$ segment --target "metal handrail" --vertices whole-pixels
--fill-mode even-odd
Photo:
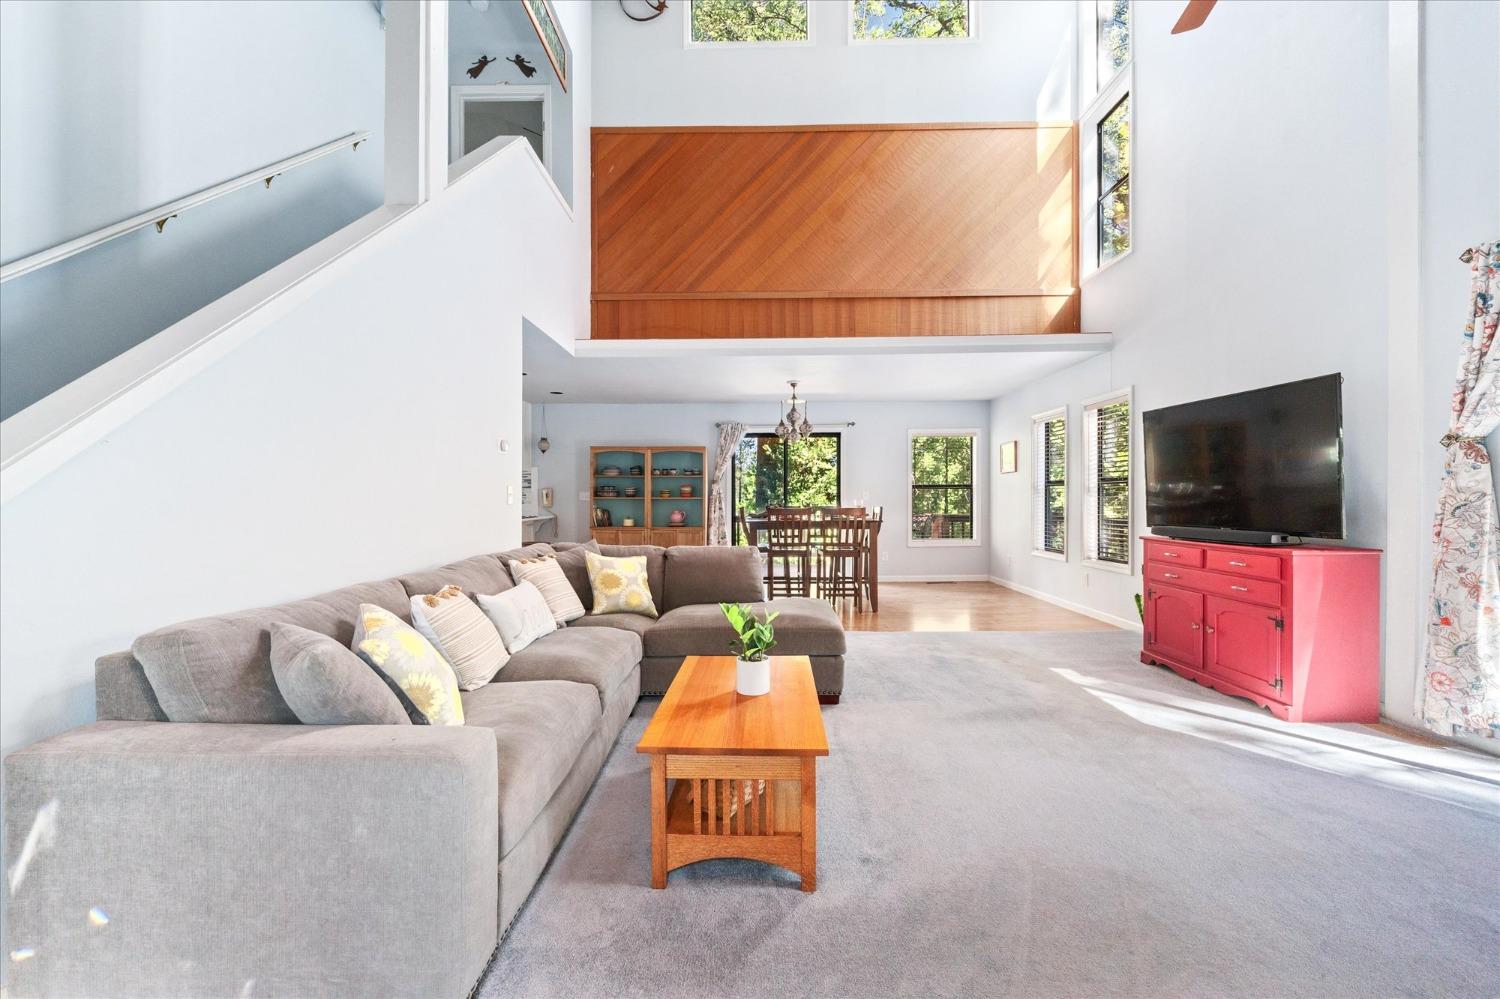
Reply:
[[[352,133],[192,194],[146,211],[45,250],[18,259],[0,266],[0,284],[153,224],[160,234],[168,221],[183,212],[260,181],[268,188],[275,176],[348,146],[355,149],[371,136],[368,130]]]

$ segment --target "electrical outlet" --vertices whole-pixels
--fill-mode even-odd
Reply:
[[[1090,579],[1091,577],[1089,571],[1083,571],[1083,584],[1086,589],[1090,586]]]
[[[884,563],[889,560],[889,552],[882,552],[880,556],[880,562]]]
[[[588,502],[590,498],[589,492],[585,491],[580,491],[578,495],[579,502]]]

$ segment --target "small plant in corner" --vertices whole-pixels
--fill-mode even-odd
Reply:
[[[1138,615],[1143,622],[1144,619],[1143,596],[1138,593],[1134,595],[1134,600]]]
[[[736,675],[736,691],[742,695],[753,696],[768,693],[770,685],[770,670],[769,653],[776,643],[772,623],[780,614],[769,611],[763,619],[757,618],[752,608],[744,604],[720,603],[721,610],[736,635],[736,641],[731,642],[730,649],[737,656]]]

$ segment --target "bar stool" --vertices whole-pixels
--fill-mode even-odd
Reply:
[[[766,546],[766,584],[768,597],[809,595],[813,576],[813,549],[811,539],[814,512],[812,508],[771,507],[767,509]]]
[[[868,534],[863,507],[831,508],[824,513],[818,550],[819,570],[819,596],[833,603],[853,597],[856,610],[862,609],[865,566],[868,552]]]

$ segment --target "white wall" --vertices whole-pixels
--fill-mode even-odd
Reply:
[[[976,1],[978,37],[970,41],[852,44],[847,40],[849,3],[818,0],[811,5],[812,45],[685,48],[683,39],[688,2],[672,2],[664,15],[648,23],[633,23],[614,2],[594,4],[596,125],[786,124],[1066,120],[1072,118],[1075,15],[1073,4],[1054,0]]]
[[[384,41],[374,4],[328,0],[270,0],[258,3],[202,2],[61,3],[9,0],[0,9],[0,259],[14,260],[352,132],[371,129],[372,140],[357,151],[337,153],[279,177],[269,191],[257,184],[172,221],[163,235],[148,229],[5,284],[0,292],[0,416],[9,416],[371,210],[382,202]]]
[[[979,545],[971,547],[910,547],[904,530],[909,517],[908,476],[908,431],[922,429],[979,429],[976,510],[981,517],[988,504],[989,459],[987,402],[820,403],[813,397],[811,409],[820,430],[841,430],[841,486],[845,502],[884,506],[885,523],[881,539],[881,576],[983,577],[990,571],[983,523]],[[554,487],[560,540],[580,540],[587,537],[589,501],[579,496],[589,490],[589,447],[604,444],[706,445],[711,463],[716,444],[715,422],[736,419],[755,429],[770,429],[776,419],[774,402],[750,403],[650,405],[598,404],[545,404],[545,422],[552,449],[536,459],[541,485]],[[533,442],[542,425],[541,405],[533,405]],[[839,428],[837,424],[854,421],[853,428]]]
[[[1133,599],[1141,590],[1139,564],[1129,576],[1081,567],[1081,400],[1115,388],[1135,386],[1135,459],[1139,469],[1139,413],[1146,409],[1338,371],[1343,373],[1348,538],[1354,544],[1382,547],[1385,537],[1385,298],[1382,254],[1360,249],[1382,246],[1384,123],[1385,9],[1383,5],[1356,3],[1219,4],[1205,29],[1172,37],[1176,5],[1137,4],[1135,31],[1135,147],[1132,152],[1134,251],[1086,281],[1083,292],[1084,327],[1115,332],[1115,350],[996,400],[992,408],[991,438],[1020,440],[1020,473],[997,477],[992,504],[992,570],[996,576],[1120,619],[1138,621]],[[1064,404],[1069,412],[1069,562],[1049,561],[1030,554],[1030,416]],[[1145,532],[1143,488],[1138,478],[1133,495],[1137,534]]]

